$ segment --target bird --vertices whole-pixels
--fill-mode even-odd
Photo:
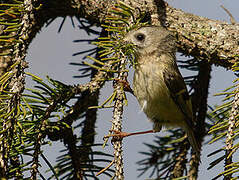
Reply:
[[[195,128],[195,121],[193,115],[191,100],[185,83],[176,63],[176,38],[170,31],[163,27],[159,26],[145,26],[128,32],[122,41],[133,44],[135,53],[135,68],[133,80],[133,92],[137,99],[143,111],[151,122],[153,122],[153,130],[144,132],[159,132],[163,126],[167,128],[176,127],[182,128],[186,133],[193,149],[198,156],[200,153],[200,145],[196,138]],[[127,136],[133,134],[142,134],[140,133],[133,133],[125,135]]]

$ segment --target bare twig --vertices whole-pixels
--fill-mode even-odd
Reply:
[[[222,5],[221,4],[221,8],[223,8],[228,15],[229,15],[231,24],[233,25],[236,24],[236,20],[235,19],[228,9],[227,9]]]
[[[107,166],[96,174],[96,176],[98,176],[104,172],[112,166],[114,162],[114,158],[109,164],[108,166]]]

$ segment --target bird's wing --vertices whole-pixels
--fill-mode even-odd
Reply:
[[[177,68],[172,71],[171,69],[170,71],[166,69],[163,72],[164,81],[166,85],[170,92],[170,95],[175,103],[186,117],[185,120],[186,120],[188,125],[191,126],[193,126],[192,121],[193,123],[193,118],[191,101],[184,81],[179,71]]]

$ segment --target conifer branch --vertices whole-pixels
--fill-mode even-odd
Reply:
[[[231,165],[233,163],[232,158],[233,157],[232,155],[234,151],[233,143],[234,139],[233,140],[234,133],[235,127],[236,129],[237,116],[239,112],[238,108],[239,102],[239,88],[237,88],[236,91],[236,93],[233,101],[231,110],[230,115],[228,122],[228,128],[226,138],[226,145],[225,150],[226,148],[225,155],[225,166],[224,170],[226,171],[232,167],[228,166]],[[232,174],[233,173],[224,175],[224,180],[229,180],[232,178]]]

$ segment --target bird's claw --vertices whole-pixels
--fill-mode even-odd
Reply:
[[[118,131],[119,130],[111,130],[110,131],[114,133],[112,134],[111,134],[104,136],[104,139],[112,137],[114,140],[120,140],[124,138],[125,137],[130,136],[130,133]]]
[[[128,83],[127,79],[122,80],[122,79],[115,78],[114,81],[115,79],[115,83],[121,83],[123,87],[124,91],[129,92],[133,94],[134,94],[132,88],[130,86],[129,81]]]

